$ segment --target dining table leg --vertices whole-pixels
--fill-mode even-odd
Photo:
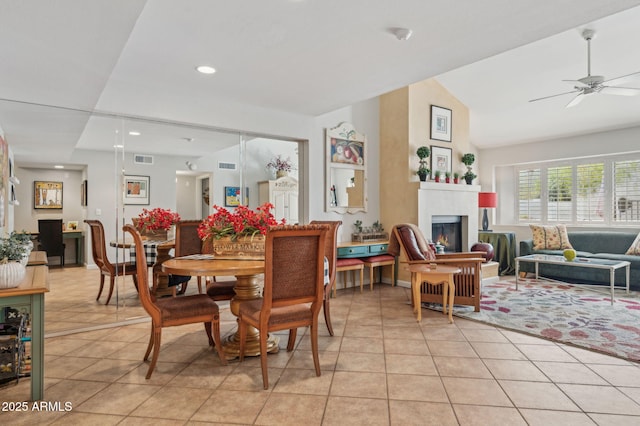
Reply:
[[[248,275],[244,276],[236,276],[237,281],[234,288],[236,295],[230,302],[230,310],[237,318],[239,315],[239,307],[242,302],[261,298],[259,280],[259,275]],[[260,356],[260,342],[258,329],[248,325],[244,356]],[[235,330],[237,331],[223,339],[223,349],[228,359],[233,359],[239,357],[240,351],[240,343],[239,330]],[[267,339],[267,353],[277,353],[279,350],[279,340],[277,336],[270,334]]]

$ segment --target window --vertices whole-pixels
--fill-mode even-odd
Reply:
[[[518,206],[518,220],[523,223],[540,222],[558,222],[580,224],[640,224],[640,159],[628,159],[628,153],[624,159],[619,156],[596,160],[588,159],[550,163],[542,165],[516,167]]]

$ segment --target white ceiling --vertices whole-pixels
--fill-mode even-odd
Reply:
[[[629,126],[638,115],[638,99],[599,96],[566,111],[560,98],[529,105],[526,100],[571,89],[559,80],[586,75],[586,45],[575,29],[619,11],[640,5],[640,0],[568,0],[551,2],[496,0],[443,2],[430,0],[246,0],[242,1],[100,0],[0,0],[0,100],[0,124],[19,162],[65,162],[74,148],[112,150],[113,138],[95,136],[102,123],[79,110],[95,110],[212,126],[221,125],[210,110],[256,108],[313,117],[434,76],[471,109],[471,140],[480,147],[549,137],[605,127]],[[639,23],[637,10],[633,10],[628,21],[614,17],[597,22],[598,36],[593,43],[593,72],[611,77],[640,70],[640,59],[637,54]],[[185,153],[185,146],[140,141],[147,153]],[[408,41],[398,41],[390,31],[396,27],[410,27],[414,33]],[[193,68],[206,62],[219,71],[211,77],[196,73]],[[60,111],[6,100],[67,107]]]

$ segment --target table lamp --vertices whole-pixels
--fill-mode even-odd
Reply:
[[[484,208],[482,223],[482,231],[488,231],[488,223],[489,225],[488,219],[487,208],[497,208],[497,192],[479,192],[478,197],[478,202],[479,208]]]

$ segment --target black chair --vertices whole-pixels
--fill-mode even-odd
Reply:
[[[38,221],[39,241],[41,249],[47,253],[47,257],[60,257],[60,265],[64,266],[64,261],[65,245],[63,241],[62,219],[39,219]]]

